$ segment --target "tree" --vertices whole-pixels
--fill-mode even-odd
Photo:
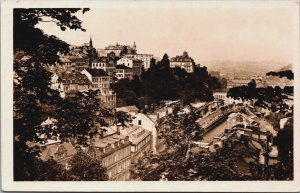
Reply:
[[[272,71],[265,74],[268,76],[277,76],[281,78],[285,77],[289,79],[289,80],[293,80],[294,79],[294,75],[292,71],[291,70],[287,70],[285,71],[274,72]]]
[[[46,34],[35,26],[40,22],[54,22],[61,30],[72,29],[85,31],[80,20],[74,14],[79,11],[85,12],[89,9],[14,9],[14,26],[13,30],[14,44],[14,71],[15,75],[14,80],[14,165],[14,180],[28,180],[26,172],[34,171],[25,169],[34,167],[32,160],[37,156],[36,152],[26,146],[26,141],[38,140],[36,134],[38,125],[43,121],[46,116],[53,113],[44,109],[49,106],[57,106],[61,100],[58,92],[50,89],[50,73],[46,70],[45,65],[60,62],[59,57],[57,53],[67,53],[69,49],[67,43],[54,36]]]
[[[100,159],[90,157],[90,156],[82,152],[79,152],[73,156],[69,162],[70,168],[65,172],[66,180],[71,181],[104,181],[108,180],[108,177],[106,172],[106,168],[102,167]]]
[[[162,60],[157,62],[157,64],[153,65],[146,71],[142,73],[140,77],[135,77],[131,80],[121,80],[112,86],[118,96],[117,105],[135,105],[142,109],[147,105],[155,104],[162,100],[171,100],[182,99],[184,104],[188,104],[189,102],[202,101],[209,101],[213,100],[212,91],[218,88],[221,88],[221,85],[217,79],[208,75],[207,68],[205,67],[195,67],[195,73],[187,73],[184,69],[178,68],[169,68],[170,62],[167,54],[164,54]]]

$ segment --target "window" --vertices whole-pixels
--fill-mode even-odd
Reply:
[[[141,125],[142,121],[140,120],[138,120],[138,125]]]

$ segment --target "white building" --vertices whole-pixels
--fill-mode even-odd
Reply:
[[[143,61],[142,60],[138,60],[133,58],[124,57],[122,58],[117,61],[117,68],[118,66],[118,65],[122,65],[132,69],[133,75],[140,75],[142,70]]]
[[[133,58],[137,60],[141,60],[143,62],[143,66],[145,70],[146,70],[150,68],[150,64],[152,57],[153,59],[153,54],[128,54],[124,56],[127,58]]]
[[[152,147],[153,153],[156,153],[157,151],[156,147],[157,143],[157,131],[155,122],[148,116],[142,113],[137,113],[139,114],[136,114],[134,119],[132,120],[132,124],[135,125],[139,126],[151,132],[152,134],[153,142]]]

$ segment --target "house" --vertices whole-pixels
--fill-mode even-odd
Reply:
[[[67,170],[68,168],[68,161],[76,154],[76,150],[74,146],[69,142],[60,143],[62,142],[59,140],[49,140],[45,143],[42,143],[28,142],[25,144],[29,147],[39,146],[41,152],[40,153],[39,158],[43,161],[47,161],[51,159],[55,160],[57,163],[63,165]]]
[[[150,68],[150,64],[152,57],[153,59],[153,54],[128,54],[124,55],[124,57],[129,58],[133,58],[137,60],[141,60],[142,61],[142,65],[145,70],[146,70]]]
[[[194,71],[193,60],[190,56],[189,58],[188,52],[184,51],[182,56],[178,56],[171,58],[170,63],[170,68],[181,67],[179,68],[185,69],[186,72],[190,73]]]
[[[72,96],[75,92],[81,92],[89,90],[92,86],[92,83],[85,75],[78,72],[73,72],[75,73],[63,73],[59,75],[61,81],[61,85],[60,90],[64,91],[64,95]]]
[[[148,115],[141,113],[137,113],[139,114],[136,114],[132,121],[132,124],[138,126],[139,126],[151,132],[152,133],[152,137],[153,141],[152,148],[153,153],[155,153],[157,152],[156,148],[157,142],[157,133],[156,124]]]
[[[124,57],[122,58],[117,61],[117,65],[123,65],[132,69],[132,71],[133,77],[135,75],[139,76],[141,74],[142,70],[143,62],[142,60],[138,60],[133,58]]]
[[[108,129],[113,132],[106,133],[104,136],[97,136],[94,141],[88,149],[87,152],[90,155],[95,158],[100,158],[102,166],[106,167],[109,180],[116,181],[124,181],[130,179],[130,171],[129,171],[131,163],[131,143],[128,136],[120,134],[119,132],[111,129]]]
[[[105,94],[109,93],[110,85],[110,78],[108,74],[102,69],[95,69],[87,68],[80,72],[88,77],[87,78],[92,82],[91,90],[92,89],[94,90],[99,89],[101,92],[101,94]]]
[[[128,79],[132,79],[133,75],[133,71],[132,68],[128,67],[124,65],[117,65],[116,68],[116,72],[115,77],[118,79],[123,79],[127,78]]]
[[[116,71],[116,63],[111,59],[107,57],[101,57],[97,60],[92,61],[92,69],[101,69],[105,71],[111,78],[111,80],[114,75],[115,75]]]
[[[121,134],[126,135],[128,135],[131,143],[131,161],[132,163],[136,163],[139,159],[143,157],[144,154],[151,151],[152,147],[152,137],[151,132],[139,126],[133,125],[131,124],[121,129]]]

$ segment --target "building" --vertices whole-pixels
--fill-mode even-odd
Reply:
[[[81,92],[89,90],[92,85],[92,84],[86,76],[78,72],[73,72],[75,73],[63,73],[58,75],[55,73],[52,75],[51,80],[51,88],[59,91],[61,96],[63,97],[67,96],[71,96],[77,92]]]
[[[128,45],[121,45],[117,43],[114,45],[110,45],[104,48],[104,51],[107,57],[108,54],[113,52],[116,56],[121,56],[125,54],[135,54],[137,51],[135,41],[132,47]]]
[[[117,61],[117,65],[123,65],[132,69],[133,76],[135,75],[139,76],[141,74],[142,70],[143,62],[142,60],[138,60],[133,58],[124,57],[122,58]]]
[[[213,96],[215,100],[222,100],[224,101],[224,105],[229,105],[235,103],[235,104],[244,102],[241,99],[239,100],[234,99],[230,97],[227,97],[227,92],[224,92],[220,91],[218,92],[213,92]]]
[[[115,77],[118,79],[126,79],[124,78],[132,79],[133,77],[133,72],[132,68],[128,67],[124,65],[118,65],[116,66],[116,70]]]
[[[130,171],[129,171],[131,163],[131,143],[128,136],[120,134],[116,131],[109,128],[107,128],[108,132],[102,137],[100,136],[96,137],[94,141],[88,149],[87,153],[93,157],[101,159],[102,166],[106,167],[109,180],[116,181],[124,181],[130,179]]]
[[[105,71],[111,78],[112,81],[112,77],[115,75],[116,71],[116,63],[111,59],[107,57],[101,57],[97,60],[92,61],[92,69],[101,69]]]
[[[116,105],[116,93],[114,91],[110,90],[109,91],[109,92],[105,94],[102,94],[98,95],[98,99],[100,100],[100,106],[102,107],[111,109],[115,107]]]
[[[109,93],[110,85],[110,78],[109,76],[104,70],[100,69],[93,69],[87,68],[80,72],[83,74],[87,76],[87,77],[92,83],[91,89],[95,90],[98,89],[101,91],[101,94],[105,94]]]
[[[45,143],[38,142],[40,143],[32,142],[27,142],[26,145],[31,148],[32,147],[38,146],[40,149],[40,154],[39,158],[43,161],[47,161],[52,159],[56,161],[59,164],[63,165],[66,168],[64,169],[68,169],[68,161],[76,154],[76,150],[74,146],[69,142],[60,143],[62,142],[59,140],[49,140]]]
[[[153,58],[153,54],[128,54],[124,56],[127,58],[133,58],[137,60],[141,60],[143,62],[142,65],[145,70],[149,69],[150,67],[151,59]]]
[[[157,151],[156,144],[157,146],[157,131],[156,124],[148,115],[141,113],[137,113],[139,114],[136,114],[134,119],[132,120],[132,124],[138,126],[139,126],[151,132],[152,134],[153,143],[152,144],[152,149],[153,153],[156,153]]]
[[[170,63],[170,68],[180,67],[181,68],[186,70],[186,72],[190,73],[194,71],[193,60],[191,57],[189,57],[188,53],[185,51],[182,56],[178,56],[171,58]]]
[[[129,137],[129,139],[131,143],[131,163],[137,163],[138,160],[143,157],[146,153],[151,151],[152,147],[152,137],[151,132],[139,126],[133,125],[128,125],[128,127],[123,127],[125,128],[121,129],[121,134],[130,136]]]

